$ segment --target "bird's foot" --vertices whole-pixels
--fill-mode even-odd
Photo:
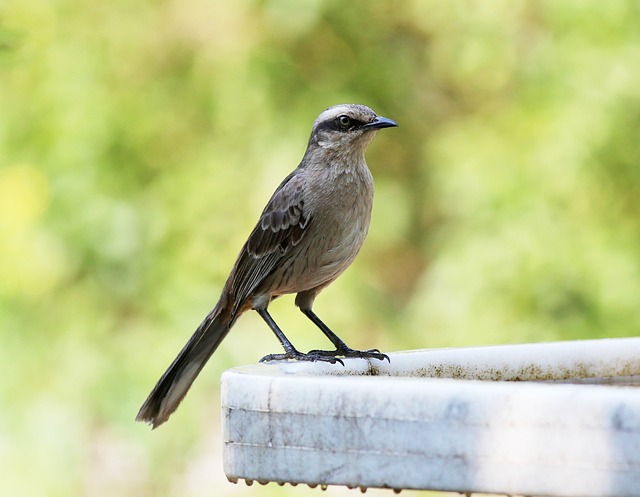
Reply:
[[[260,362],[266,362],[284,360],[309,361],[312,362],[326,362],[332,364],[338,363],[344,366],[344,362],[340,359],[333,355],[328,354],[316,353],[321,351],[312,351],[308,353],[303,353],[296,351],[287,352],[278,354],[270,354],[260,359]]]
[[[377,349],[364,350],[364,351],[352,349],[348,347],[344,347],[332,351],[318,350],[313,350],[309,352],[309,354],[331,357],[360,358],[367,359],[371,358],[381,360],[381,361],[386,360],[390,363],[390,359],[387,354],[382,353]]]

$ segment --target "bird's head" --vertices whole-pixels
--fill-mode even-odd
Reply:
[[[339,104],[331,107],[322,112],[314,122],[308,147],[315,147],[341,155],[363,154],[366,147],[379,129],[398,126],[393,120],[379,116],[371,109],[365,105],[353,104]]]

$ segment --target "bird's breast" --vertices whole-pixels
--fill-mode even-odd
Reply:
[[[344,175],[331,179],[331,188],[322,188],[322,195],[312,201],[310,236],[305,237],[306,246],[303,250],[306,254],[305,269],[308,274],[310,288],[334,279],[352,263],[363,244],[369,228],[373,203],[373,182],[369,172],[367,168],[362,175]]]

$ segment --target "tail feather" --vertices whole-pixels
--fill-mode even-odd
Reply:
[[[227,334],[234,321],[228,311],[219,309],[217,305],[200,325],[175,359],[159,380],[138,412],[135,420],[150,423],[154,429],[166,421],[177,408],[201,370]]]

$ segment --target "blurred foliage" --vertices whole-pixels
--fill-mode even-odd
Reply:
[[[218,2],[203,0],[128,1],[26,0],[0,4],[0,365],[0,462],[3,496],[206,495],[246,493],[246,488],[227,484],[221,470],[217,387],[220,371],[279,350],[267,326],[251,313],[242,317],[171,422],[154,434],[132,422],[140,402],[216,299],[239,249],[271,192],[302,156],[313,119],[326,107],[341,102],[365,103],[402,126],[379,134],[367,153],[377,192],[371,235],[355,265],[317,300],[317,310],[350,345],[385,350],[635,335],[640,326],[640,4],[633,1],[469,1],[419,0],[394,2],[299,0]],[[286,298],[273,304],[274,315],[301,350],[328,345]],[[274,487],[279,494],[298,495],[306,490]]]

